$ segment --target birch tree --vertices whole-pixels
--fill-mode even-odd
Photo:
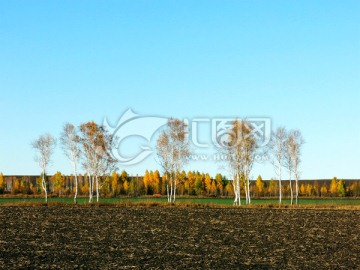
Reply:
[[[225,154],[230,174],[233,180],[232,182],[233,186],[234,194],[234,205],[241,206],[241,178],[243,171],[243,154],[240,144],[242,139],[240,126],[241,124],[240,120],[235,120],[231,128],[227,132],[227,141],[222,143],[222,147],[221,151]]]
[[[223,145],[223,149],[225,152],[226,157],[230,174],[233,180],[234,197],[234,205],[236,205],[240,206],[241,204],[241,189],[240,180],[241,182],[240,176],[242,172],[242,163],[238,161],[242,160],[241,159],[241,151],[236,147],[235,143],[237,140],[237,135],[238,137],[237,130],[238,132],[237,126],[237,122],[235,122],[234,125],[234,133],[231,134],[233,135],[229,135],[228,142]]]
[[[46,134],[39,137],[39,138],[32,142],[32,146],[35,151],[36,151],[35,161],[37,161],[42,171],[41,185],[45,195],[45,201],[47,204],[48,200],[48,197],[47,186],[45,177],[47,168],[51,161],[51,157],[54,151],[56,144],[56,140],[50,134]]]
[[[185,164],[187,160],[186,158],[190,155],[190,151],[189,142],[187,136],[187,125],[182,121],[178,119],[169,118],[166,129],[161,133],[157,141],[156,149],[157,149],[158,160],[164,171],[164,174],[166,178],[166,185],[168,202],[175,202],[176,198],[177,180],[177,176],[180,171]]]
[[[171,202],[172,188],[172,181],[169,181],[169,173],[174,170],[173,165],[171,161],[171,152],[170,137],[168,133],[167,132],[163,132],[158,138],[156,147],[157,151],[158,159],[161,166],[163,168],[166,185],[166,189],[168,202]],[[170,190],[169,184],[171,185],[171,189]]]
[[[84,161],[83,166],[88,174],[89,184],[89,202],[93,203],[94,185],[95,183],[96,197],[97,202],[99,202],[101,184],[100,181],[101,176],[114,170],[115,170],[117,161],[111,156],[111,148],[115,139],[112,135],[110,135],[104,127],[98,125],[92,121],[80,125],[81,137],[81,142],[83,147],[84,155]]]
[[[303,136],[299,130],[294,130],[289,133],[289,136],[287,141],[288,147],[289,155],[291,159],[292,166],[292,170],[295,178],[295,189],[296,205],[298,205],[299,190],[299,186],[298,181],[300,176],[299,167],[299,166],[301,162],[301,149],[304,142]]]
[[[62,131],[60,139],[62,148],[66,156],[70,161],[73,167],[75,178],[75,190],[74,201],[75,205],[77,203],[78,189],[78,185],[77,168],[78,162],[81,156],[81,142],[79,134],[78,136],[77,130],[75,126],[69,123],[66,123],[63,127],[63,131]]]
[[[81,137],[81,142],[83,149],[84,154],[83,158],[83,164],[82,164],[85,170],[88,177],[89,187],[89,203],[93,203],[93,185],[94,181],[93,177],[94,173],[93,171],[94,165],[94,152],[92,147],[95,135],[96,129],[95,123],[93,122],[87,122],[89,123],[84,123],[80,125]]]
[[[100,182],[102,176],[108,175],[117,169],[116,165],[117,161],[111,154],[111,149],[113,145],[116,140],[117,139],[110,134],[103,126],[99,126],[98,131],[97,138],[93,147],[95,148],[95,167],[94,169],[95,173],[96,193],[96,197],[98,203],[99,201],[101,185],[105,184]]]
[[[279,182],[279,204],[283,203],[282,202],[282,169],[285,165],[286,154],[287,150],[287,135],[286,130],[284,127],[280,127],[275,131],[277,132],[273,132],[269,145],[269,149],[271,157],[270,162],[271,162],[273,166]]]
[[[246,121],[243,121],[242,128],[243,139],[242,142],[242,146],[244,153],[244,172],[243,172],[245,184],[246,200],[246,204],[251,204],[250,187],[250,174],[252,170],[255,161],[258,148],[258,143],[255,137],[253,135],[252,137],[253,130],[252,126]]]
[[[234,205],[241,205],[241,181],[243,181],[246,200],[246,204],[251,204],[250,187],[250,174],[255,160],[258,147],[257,140],[252,134],[253,129],[249,123],[245,120],[235,120],[232,126],[228,131],[228,135],[227,142],[222,143],[222,148],[220,151],[225,154],[230,173],[233,179],[233,185],[235,197],[234,201]]]

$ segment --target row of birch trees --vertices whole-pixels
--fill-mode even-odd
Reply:
[[[299,192],[299,181],[300,175],[299,168],[301,161],[301,149],[304,142],[303,136],[299,130],[293,130],[288,132],[285,127],[279,127],[276,131],[272,133],[271,139],[268,148],[269,159],[273,166],[279,182],[279,203],[282,204],[282,187],[281,183],[283,174],[283,169],[287,170],[290,187],[291,200],[291,204],[293,204],[294,198],[294,194],[292,182],[294,176],[295,182],[295,199],[296,205],[298,204]]]
[[[283,168],[287,170],[290,182],[291,200],[292,205],[294,201],[294,195],[292,182],[293,176],[295,180],[295,203],[298,204],[299,190],[299,166],[301,162],[301,149],[304,142],[301,132],[298,130],[292,130],[288,132],[285,128],[281,127],[271,134],[271,138],[266,146],[261,147],[258,137],[255,136],[255,128],[246,120],[237,119],[227,131],[227,139],[223,142],[218,142],[221,147],[219,150],[221,156],[225,156],[225,161],[232,179],[234,194],[234,205],[241,205],[241,185],[244,189],[246,204],[251,204],[250,181],[250,174],[259,155],[267,157],[259,160],[269,160],[274,167],[276,173],[279,181],[279,203],[282,203],[282,186],[281,184]],[[187,156],[191,153],[188,140],[186,135],[187,127],[185,123],[177,119],[169,119],[167,128],[159,137],[157,141],[157,148],[158,160],[163,169],[165,177],[167,177],[167,193],[169,202],[174,202],[176,197],[177,180],[176,176],[181,170],[183,165],[188,161]]]
[[[89,184],[89,203],[93,202],[94,187],[96,194],[96,201],[99,202],[101,184],[99,180],[102,175],[108,174],[115,170],[117,161],[112,157],[111,152],[115,139],[104,127],[99,125],[94,122],[88,122],[76,127],[69,123],[64,125],[60,138],[61,147],[72,165],[75,178],[75,188],[74,203],[77,203],[78,189],[78,167],[81,165],[86,172]],[[31,143],[36,152],[35,160],[39,163],[39,165],[42,170],[42,186],[45,196],[45,203],[48,198],[45,176],[57,143],[56,139],[50,134],[40,135],[40,137]]]
[[[298,181],[300,176],[299,171],[299,167],[301,160],[301,148],[304,142],[301,132],[298,130],[294,130],[287,132],[285,128],[281,127],[272,133],[268,144],[261,148],[259,140],[254,134],[254,129],[248,121],[244,120],[236,120],[228,133],[228,140],[223,145],[222,151],[227,157],[228,168],[233,179],[233,185],[235,197],[234,201],[234,205],[241,205],[241,180],[244,184],[246,204],[251,204],[250,187],[250,174],[254,164],[258,160],[255,158],[261,155],[267,158],[258,159],[262,160],[270,161],[274,168],[279,181],[279,203],[282,203],[282,183],[281,185],[283,167],[287,169],[290,182],[291,204],[293,204],[294,199],[294,195],[292,183],[292,176],[295,180],[295,198],[296,204],[298,204],[299,190],[299,185]]]
[[[298,204],[299,190],[299,167],[301,160],[301,150],[304,140],[299,130],[288,131],[283,127],[278,128],[275,132],[272,132],[271,137],[267,146],[262,146],[259,140],[255,135],[255,128],[246,120],[236,119],[228,129],[225,141],[219,143],[220,147],[218,150],[221,155],[227,157],[222,161],[227,165],[228,171],[233,180],[232,184],[234,193],[234,205],[241,205],[241,186],[244,190],[246,204],[251,204],[250,175],[258,156],[262,155],[268,158],[260,160],[269,160],[273,166],[279,182],[279,203],[282,202],[282,182],[283,170],[287,171],[290,181],[291,203],[292,205],[295,197],[295,203]],[[72,165],[75,178],[75,189],[74,202],[77,203],[78,189],[78,169],[80,165],[85,171],[88,179],[89,189],[89,203],[94,202],[93,195],[95,190],[97,203],[99,201],[101,185],[99,178],[116,170],[117,161],[111,154],[112,149],[117,141],[115,137],[107,131],[104,127],[93,122],[86,122],[77,127],[69,123],[64,125],[60,138],[61,147]],[[179,174],[188,161],[188,157],[191,153],[190,144],[187,134],[188,128],[186,123],[178,119],[170,118],[165,128],[159,136],[156,143],[157,161],[162,167],[165,180],[168,202],[175,202]],[[56,145],[56,140],[49,133],[40,137],[31,144],[37,153],[36,158],[42,170],[42,187],[47,203],[47,190],[45,178],[46,172]],[[294,194],[292,181],[294,177],[295,183],[295,194]]]

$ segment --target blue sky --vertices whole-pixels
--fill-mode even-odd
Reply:
[[[274,128],[280,125],[301,130],[305,138],[301,169],[303,178],[359,178],[360,150],[360,1],[121,1],[14,1],[0,1],[0,171],[6,174],[38,174],[40,170],[33,160],[34,154],[30,146],[31,141],[41,134],[49,132],[58,137],[64,122],[80,123],[91,120],[101,123],[106,116],[114,123],[129,108],[143,116],[155,116],[187,118],[206,117],[271,117]],[[71,173],[71,167],[58,146],[49,172]],[[161,169],[151,156],[142,163],[132,167],[119,167],[133,174],[142,174],[146,168]],[[220,169],[217,164],[210,162],[195,162],[185,167],[214,174]],[[270,165],[256,165],[251,175],[269,178],[276,175]]]

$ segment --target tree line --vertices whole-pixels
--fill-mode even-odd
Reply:
[[[100,177],[100,191],[101,197],[112,198],[117,198],[125,196],[167,196],[166,179],[158,170],[153,171],[146,170],[143,176],[129,176],[126,171],[119,172],[114,172],[110,175]],[[213,177],[206,173],[191,171],[186,172],[182,171],[178,178],[178,184],[177,195],[184,196],[219,197],[234,197],[233,183],[220,173]],[[299,191],[299,197],[360,197],[360,180],[349,181],[340,179],[335,177],[331,180],[300,180]],[[38,177],[22,176],[23,177],[9,176],[3,176],[0,172],[0,194],[10,194],[15,195],[19,194],[30,195],[44,195],[42,188],[42,176]],[[73,197],[75,194],[75,179],[74,175],[63,175],[60,171],[51,176],[46,176],[47,191],[50,196],[57,197]],[[250,181],[250,195],[254,198],[279,198],[279,181],[275,179],[267,180],[263,180],[260,175],[256,180]],[[78,193],[81,197],[88,196],[89,192],[89,184],[86,175],[78,174]],[[282,187],[283,198],[290,198],[290,180],[282,180]],[[245,196],[244,182],[241,182],[242,196]]]

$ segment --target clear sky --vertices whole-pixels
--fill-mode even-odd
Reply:
[[[40,169],[33,159],[34,155],[30,142],[47,131],[58,137],[64,122],[80,123],[91,120],[101,123],[106,116],[114,123],[129,108],[143,116],[154,116],[187,118],[206,117],[271,117],[274,128],[280,125],[301,130],[306,140],[303,150],[302,178],[360,178],[360,1],[305,0],[301,1],[113,1],[61,1],[1,0],[0,8],[0,171],[6,174],[39,174]],[[49,172],[71,173],[71,167],[58,146]],[[142,174],[145,169],[161,169],[152,156],[140,164],[122,168],[133,174]],[[217,164],[210,162],[195,162],[185,167],[214,174],[220,169]],[[257,165],[252,172],[253,177],[261,174],[265,178],[276,176],[270,165]]]

